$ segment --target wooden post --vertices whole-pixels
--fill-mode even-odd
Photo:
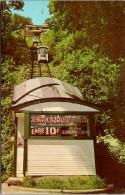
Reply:
[[[16,177],[16,172],[17,158],[17,123],[18,119],[19,118],[15,117],[15,123],[16,125],[14,139],[14,177]]]
[[[29,113],[25,113],[24,124],[24,149],[23,164],[23,173],[25,177],[25,172],[27,169],[27,140],[29,137]]]
[[[95,123],[95,119],[94,114],[90,114],[90,136],[93,140],[94,142],[94,146],[95,160],[96,174],[98,174],[98,156],[97,149],[96,134]]]
[[[23,163],[23,174],[25,177],[25,173],[27,170],[27,139],[24,139],[24,150]]]

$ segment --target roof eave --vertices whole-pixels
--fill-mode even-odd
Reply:
[[[99,111],[94,111],[97,113],[102,113],[106,111],[104,108],[102,108],[99,106],[83,100],[78,99],[66,98],[41,98],[43,99],[38,99],[23,103],[15,105],[13,103],[12,108],[12,109],[16,110],[15,111],[20,109],[23,108],[24,108],[31,105],[40,103],[51,102],[56,102],[54,101],[61,102],[68,102],[75,103],[87,106],[95,109]]]

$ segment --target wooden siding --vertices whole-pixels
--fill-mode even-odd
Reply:
[[[68,113],[68,111],[71,112],[92,112],[90,113],[94,112],[92,113],[96,112],[100,112],[96,109],[92,108],[91,107],[79,104],[67,102],[44,102],[46,103],[41,103],[28,106],[25,107],[19,110],[26,111],[26,110],[31,111],[42,111],[46,112],[47,111],[51,111],[55,112],[55,111],[59,112],[57,111],[63,112],[67,111]]]
[[[17,156],[16,171],[16,176],[19,177],[23,177],[23,161],[24,145],[24,114],[22,113],[18,113],[17,112],[16,117],[18,117],[18,121],[17,125],[18,123],[17,130]]]
[[[26,175],[56,175],[94,175],[96,174],[94,153],[93,140],[28,140],[27,150],[28,154],[27,163],[27,170]]]
[[[16,172],[16,177],[23,177],[23,148],[17,148],[17,162],[16,169],[17,167]]]

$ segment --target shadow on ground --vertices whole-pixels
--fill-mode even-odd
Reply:
[[[97,144],[97,162],[98,160],[97,171],[98,175],[106,180],[107,183],[114,184],[114,187],[119,190],[119,188],[124,191],[125,187],[125,165],[123,164],[121,164],[114,158],[109,154],[107,147],[102,141],[101,143]]]

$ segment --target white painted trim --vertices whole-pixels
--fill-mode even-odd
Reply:
[[[35,104],[28,106],[27,106],[24,108],[20,109],[20,111],[27,111],[25,110],[32,111],[51,111],[55,112],[55,111],[59,112],[58,111],[62,112],[66,111],[73,112],[90,112],[92,113],[96,112],[100,112],[96,109],[92,108],[91,107],[79,104],[67,102],[46,102],[44,103]]]
[[[23,117],[24,119],[24,113],[16,113],[16,117],[18,117],[22,118]]]
[[[17,154],[16,169],[16,175],[17,177],[21,177],[25,176],[23,174],[23,164],[24,148],[24,113],[16,113],[16,117],[18,117],[17,126]]]

